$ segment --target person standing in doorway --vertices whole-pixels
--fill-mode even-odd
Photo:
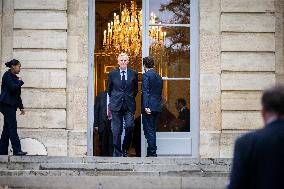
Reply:
[[[126,53],[120,53],[118,56],[118,60],[119,68],[113,70],[109,73],[108,77],[107,88],[107,92],[110,97],[110,102],[109,107],[111,111],[112,118],[111,125],[113,136],[113,141],[114,149],[113,156],[117,157],[122,156],[127,157],[130,146],[132,139],[134,124],[134,117],[136,106],[135,98],[137,94],[138,90],[138,74],[133,69],[128,68],[129,58]],[[125,123],[125,136],[123,141],[122,150],[121,147],[121,137],[123,129],[123,120]]]
[[[145,57],[144,59],[143,57],[143,64],[145,72],[142,76],[142,120],[144,133],[148,144],[147,151],[147,157],[155,157],[157,156],[156,151],[157,151],[156,140],[156,124],[159,113],[162,111],[162,96],[163,82],[161,76],[158,75],[153,68],[154,68],[154,62],[153,58],[149,57]]]
[[[4,64],[10,69],[5,72],[2,78],[1,92],[0,97],[0,110],[4,117],[4,124],[2,133],[0,141],[0,155],[8,155],[9,138],[10,139],[12,146],[13,151],[13,155],[25,155],[28,153],[22,151],[19,137],[17,131],[17,127],[16,112],[18,107],[21,111],[20,115],[24,115],[25,113],[21,97],[21,87],[24,83],[21,78],[16,75],[20,73],[21,67],[20,61],[14,59]]]
[[[94,127],[99,133],[99,145],[101,156],[112,156],[113,150],[111,128],[111,119],[110,112],[108,107],[109,103],[109,97],[107,93],[105,92],[99,92],[95,100],[94,111]]]
[[[186,106],[186,100],[182,98],[178,98],[176,102],[176,108],[179,112],[177,123],[178,124],[175,130],[175,131],[180,132],[190,132],[190,111]]]

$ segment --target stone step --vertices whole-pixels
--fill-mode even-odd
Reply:
[[[212,172],[229,172],[230,168],[230,161],[222,159],[203,159],[199,160],[195,159],[179,158],[92,158],[75,158],[53,157],[55,158],[47,157],[34,157],[30,156],[22,157],[12,157],[12,156],[5,159],[4,156],[0,162],[0,166],[1,170],[79,170],[86,171],[90,170],[101,171],[122,171],[145,172]]]
[[[146,158],[134,158],[130,157],[126,158],[98,157],[61,157],[39,156],[24,156],[20,157],[14,156],[0,156],[0,187],[6,185],[13,188],[96,188],[102,189],[107,188],[136,188],[172,188],[225,188],[231,164],[231,159],[194,159],[186,157],[168,157]]]
[[[35,176],[12,176],[0,177],[0,186],[7,186],[11,188],[39,188],[49,188],[72,189],[76,189],[80,188],[87,189],[135,189],[200,189],[223,189],[226,187],[227,179],[226,177],[180,177],[158,176],[153,176],[133,176],[132,177],[126,176],[95,176],[97,177],[91,176],[49,176],[41,177]]]
[[[170,171],[166,172],[148,171],[109,171],[87,170],[89,171],[83,170],[31,170],[0,170],[0,177],[7,176],[15,177],[18,176],[143,176],[161,176],[182,177],[228,177],[228,173],[226,172],[202,172],[180,171]]]
[[[201,159],[186,157],[126,157],[128,158],[122,157],[77,157],[55,156],[0,156],[0,163],[10,162],[25,163],[116,163],[139,164],[192,164],[196,164],[209,165],[213,164],[224,165],[231,165],[231,159],[229,158],[203,159]]]

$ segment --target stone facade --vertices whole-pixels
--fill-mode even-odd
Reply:
[[[69,1],[65,0],[52,1],[48,0],[2,0],[3,5],[2,22],[2,41],[1,75],[6,71],[4,63],[11,58],[15,58],[20,60],[22,64],[22,71],[20,75],[25,82],[22,93],[22,97],[27,114],[24,116],[18,116],[18,120],[19,134],[21,138],[29,137],[37,140],[43,144],[47,150],[48,155],[56,155],[71,156],[78,155],[82,156],[86,154],[86,150],[87,140],[86,141],[87,105],[86,101],[87,95],[87,59],[88,55],[87,42],[87,26],[88,22],[87,18],[88,10],[87,0],[82,1],[76,0]]]
[[[12,58],[18,58],[22,63],[22,76],[25,83],[22,96],[27,112],[25,116],[18,116],[19,131],[20,136],[34,138],[44,145],[47,150],[48,155],[81,156],[86,155],[87,146],[87,105],[88,43],[88,0],[0,0],[0,9],[1,75],[6,69],[3,63]],[[277,83],[284,83],[283,42],[283,16],[284,4],[282,0],[199,0],[199,11],[200,47],[199,51],[200,57],[199,68],[200,80],[200,157],[231,157],[235,138],[245,132],[262,127],[262,122],[259,110],[261,93],[264,89]]]
[[[232,151],[236,137],[245,132],[262,127],[263,124],[260,113],[260,104],[261,92],[268,87],[272,86],[276,83],[283,83],[283,1],[265,0],[214,0],[212,1],[200,0],[200,90],[200,153],[201,157],[232,157]]]

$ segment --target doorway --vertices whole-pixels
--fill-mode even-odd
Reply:
[[[197,0],[180,0],[180,2],[169,0],[147,0],[143,1],[136,1],[138,11],[142,8],[142,26],[141,41],[141,56],[130,64],[130,67],[139,73],[139,94],[136,99],[137,105],[137,110],[135,115],[137,127],[134,136],[136,140],[130,152],[130,156],[145,156],[147,144],[141,126],[141,110],[140,106],[141,98],[142,57],[149,56],[153,57],[156,65],[155,70],[162,76],[164,85],[163,94],[164,103],[163,110],[159,118],[157,128],[157,152],[158,156],[183,156],[198,157],[199,151],[199,101],[198,56],[198,4]],[[121,15],[122,5],[126,3],[130,8],[130,1],[108,0],[95,0],[94,18],[95,22],[94,31],[95,39],[93,59],[93,91],[94,97],[101,91],[106,90],[106,84],[108,72],[118,66],[114,53],[105,50],[105,32],[108,28],[108,23],[114,22],[114,16]],[[93,155],[100,155],[96,152],[98,145],[98,138],[95,134],[93,141],[88,143],[89,148],[93,147]],[[92,133],[89,128],[88,134]]]

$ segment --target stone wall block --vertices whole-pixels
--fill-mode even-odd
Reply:
[[[26,83],[22,86],[24,87],[41,88],[66,88],[66,70],[64,69],[23,69],[19,75],[19,76],[23,78],[23,81]]]
[[[274,0],[233,0],[221,0],[221,6],[222,12],[273,12],[275,11]]]
[[[37,49],[41,48],[54,49],[67,49],[67,33],[66,31],[54,30],[15,30],[14,33],[13,47],[16,48],[30,48]]]
[[[22,91],[22,99],[24,106],[24,107],[29,108],[49,109],[54,109],[54,108],[58,109],[62,109],[66,108],[66,90],[64,89],[27,89],[23,88]]]
[[[19,29],[59,29],[66,30],[67,28],[67,15],[66,11],[29,11],[24,11],[20,10],[22,11],[15,11],[14,18],[14,28]]]
[[[221,50],[224,51],[255,51],[253,52],[259,51],[263,51],[274,52],[275,50],[275,38],[274,33],[222,33],[221,40]]]
[[[275,55],[273,52],[269,53],[259,52],[260,53],[250,52],[222,52],[221,57],[221,69],[225,71],[238,71],[236,72],[243,71],[275,71]]]
[[[260,111],[223,111],[222,114],[222,129],[242,130],[246,130],[257,129],[261,128],[263,125],[263,123]]]
[[[254,110],[261,110],[261,100],[262,92],[254,91],[223,91],[222,93],[221,100],[221,104],[222,110],[247,110],[245,111]]]
[[[40,129],[38,128],[57,129],[66,128],[66,110],[64,109],[26,109],[26,114],[22,116],[23,115],[18,115],[17,117],[18,123],[18,127],[21,128]]]
[[[225,13],[221,15],[221,31],[232,32],[275,32],[275,16],[272,14],[258,14],[238,13]]]
[[[274,85],[275,83],[275,74],[273,73],[223,73],[221,76],[221,89],[224,90],[263,90]]]
[[[14,0],[14,8],[17,9],[33,9],[38,10],[36,9],[43,10],[67,10],[67,0]]]
[[[20,60],[22,68],[33,68],[33,69],[37,68],[41,69],[42,68],[67,68],[67,55],[66,50],[61,50],[41,49],[14,49],[13,54],[14,58]]]
[[[200,82],[203,84],[200,89],[200,94],[202,94],[200,97],[200,129],[203,130],[211,131],[215,131],[220,129],[221,121],[221,102],[220,95],[221,97],[220,80],[220,75],[218,74],[201,74],[200,77]]]

